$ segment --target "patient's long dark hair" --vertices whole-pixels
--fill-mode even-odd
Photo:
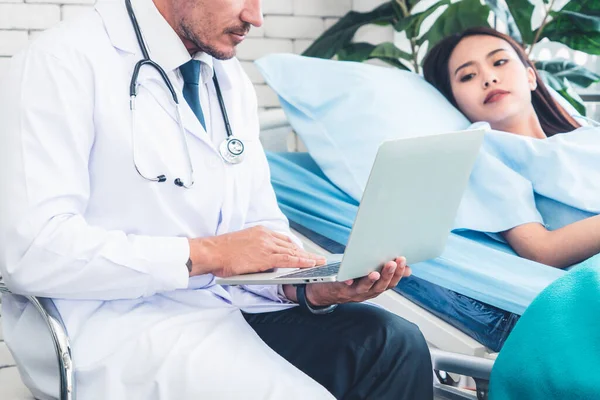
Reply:
[[[531,67],[535,73],[537,87],[532,93],[532,103],[543,130],[548,137],[561,133],[572,131],[580,126],[553,97],[541,79],[534,65],[528,58],[523,48],[509,36],[487,27],[475,27],[447,37],[431,49],[424,60],[423,69],[425,79],[435,87],[457,108],[458,107],[451,88],[449,72],[449,60],[455,48],[461,40],[469,36],[484,35],[492,36],[502,39],[510,44],[516,52],[522,63],[527,67]]]

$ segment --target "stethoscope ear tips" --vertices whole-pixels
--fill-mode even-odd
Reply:
[[[157,176],[158,183],[159,182],[165,182],[166,180],[166,176],[164,175],[161,175]]]

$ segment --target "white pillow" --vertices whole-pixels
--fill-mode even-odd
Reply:
[[[279,96],[283,108],[292,126],[306,145],[311,155],[329,178],[339,187],[354,198],[360,200],[379,145],[386,140],[397,138],[429,135],[465,129],[470,125],[469,121],[456,109],[433,87],[417,74],[392,68],[380,67],[362,63],[334,61],[287,54],[273,54],[255,61],[268,83]]]

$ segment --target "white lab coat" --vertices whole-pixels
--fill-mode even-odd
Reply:
[[[241,165],[224,164],[217,149],[225,134],[214,90],[209,90],[211,135],[206,133],[185,101],[175,71],[178,65],[165,65],[182,101],[183,116],[196,184],[189,191],[171,184],[175,177],[187,178],[188,171],[169,94],[155,70],[144,68],[139,79],[137,142],[138,166],[149,176],[164,174],[170,179],[164,183],[148,182],[139,176],[133,166],[129,85],[132,70],[141,55],[123,4],[119,2],[100,4],[98,10],[49,30],[14,59],[0,96],[0,145],[1,151],[0,263],[5,281],[15,293],[54,298],[71,337],[76,373],[77,394],[80,399],[140,399],[331,398],[324,389],[269,349],[245,322],[238,308],[253,312],[283,309],[292,306],[278,295],[276,287],[226,288],[214,284],[212,274],[189,279],[185,264],[189,255],[188,237],[212,236],[260,225],[289,234],[287,222],[277,206],[264,153],[258,138],[257,104],[253,86],[236,60],[214,61],[233,131],[246,145],[246,159]],[[58,378],[53,352],[43,325],[30,305],[16,296],[3,299],[4,337],[18,364],[23,379],[39,399],[53,398],[58,392]]]

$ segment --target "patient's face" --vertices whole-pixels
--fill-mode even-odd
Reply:
[[[479,121],[487,121],[495,129],[500,129],[513,123],[515,118],[527,118],[530,114],[535,112],[531,103],[531,91],[536,87],[534,71],[522,63],[517,54],[508,42],[496,37],[485,35],[465,37],[456,47],[449,60],[449,75],[453,94],[460,109],[472,122]]]

